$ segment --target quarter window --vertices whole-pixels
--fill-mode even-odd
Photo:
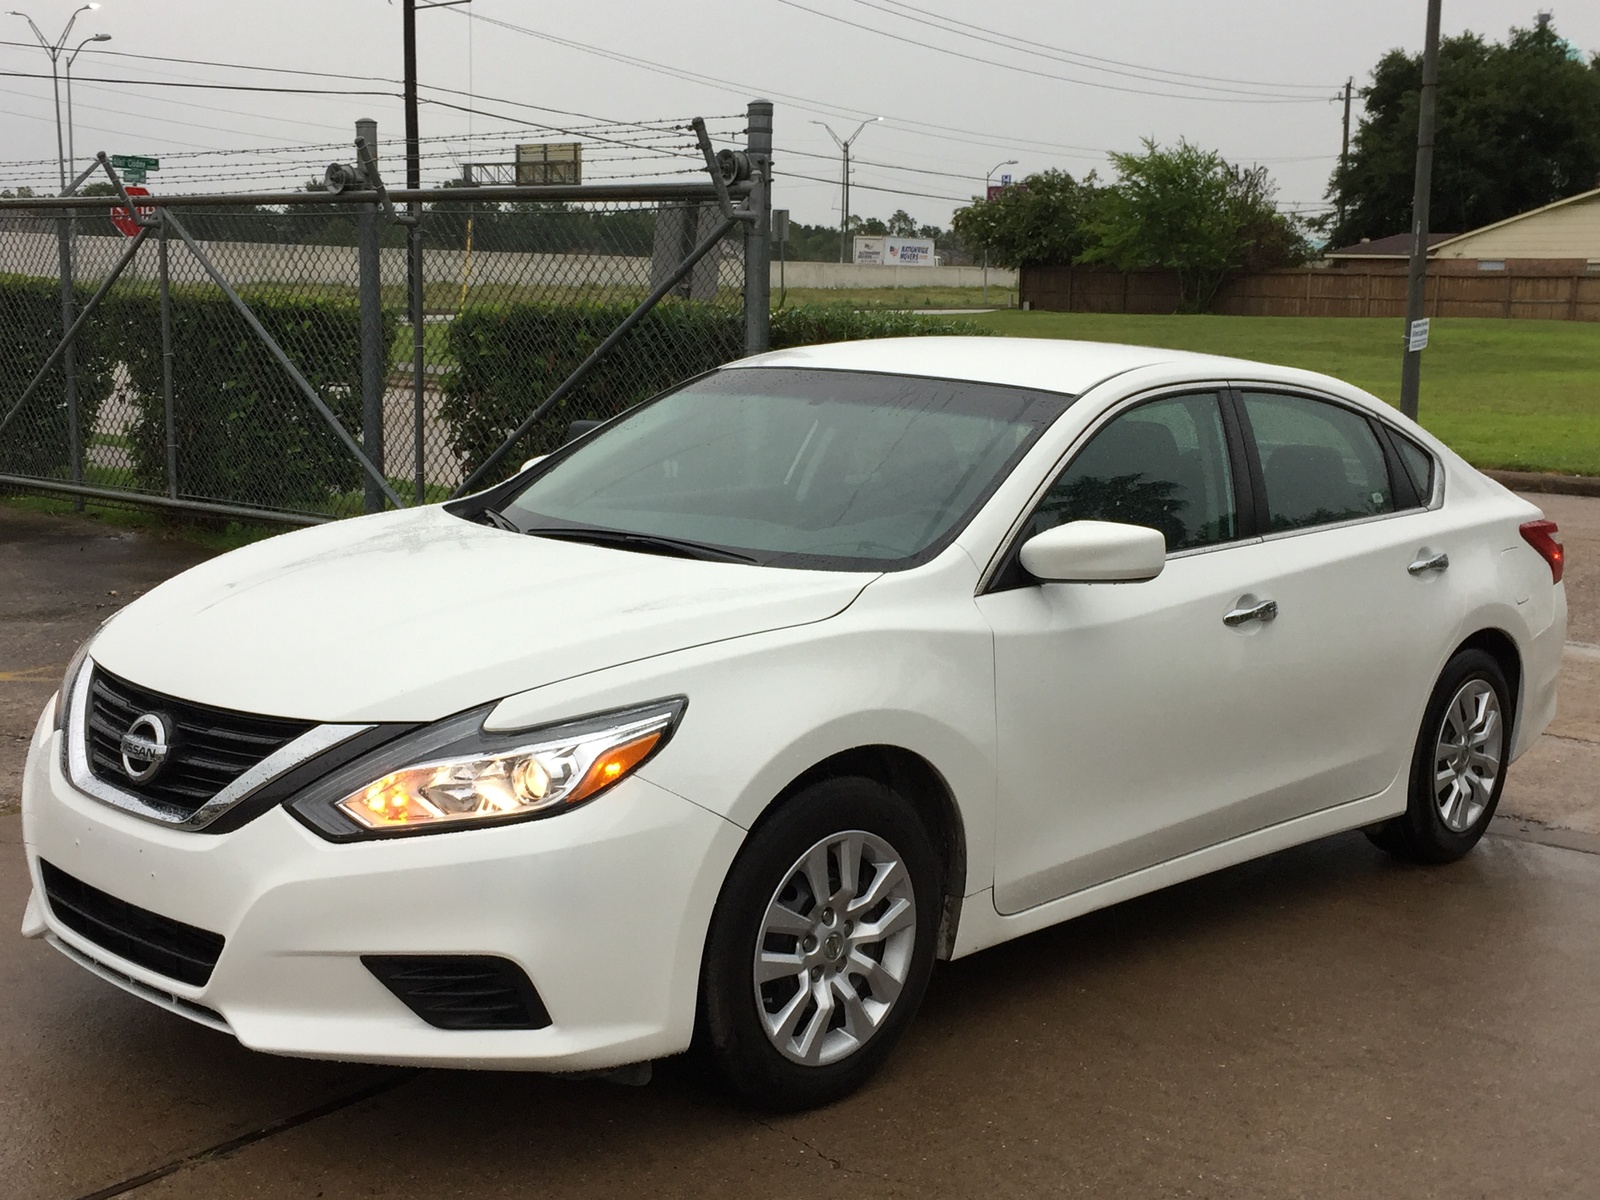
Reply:
[[[1365,417],[1340,406],[1295,395],[1245,392],[1241,397],[1261,459],[1271,531],[1291,530],[1365,517],[1395,511],[1394,499],[1383,452]]]
[[[1166,398],[1141,405],[1115,418],[1092,438],[1059,477],[1035,513],[1025,538],[1068,521],[1089,519],[1120,522],[1158,528],[1165,536],[1169,553],[1228,541],[1238,536],[1237,515],[1219,401],[1213,393]]]
[[[1426,507],[1433,493],[1433,482],[1434,460],[1429,453],[1410,439],[1390,429],[1390,434],[1405,470],[1413,485],[1421,504]]]

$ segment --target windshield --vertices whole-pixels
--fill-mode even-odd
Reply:
[[[523,531],[554,536],[583,529],[603,530],[698,545],[764,565],[877,570],[908,567],[927,560],[949,543],[1036,437],[1072,401],[1070,396],[985,384],[871,373],[781,368],[741,368],[719,371],[648,402],[550,461],[528,484],[499,507]],[[614,539],[609,544],[642,549],[642,542]]]

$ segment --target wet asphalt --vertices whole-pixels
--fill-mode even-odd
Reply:
[[[1086,917],[940,968],[919,1019],[886,1070],[859,1094],[822,1112],[780,1117],[737,1111],[703,1089],[683,1063],[663,1063],[647,1088],[511,1074],[397,1070],[272,1058],[134,999],[15,932],[28,894],[16,806],[25,740],[75,646],[113,609],[206,555],[193,545],[0,507],[0,1012],[0,1196],[46,1200],[98,1197],[414,1197],[811,1196],[823,1190],[885,1196],[1596,1197],[1600,1184],[1600,499],[1538,495],[1568,542],[1571,627],[1558,722],[1512,770],[1494,831],[1466,861],[1442,869],[1398,866],[1353,834],[1322,840]]]

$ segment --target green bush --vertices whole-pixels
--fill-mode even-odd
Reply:
[[[325,511],[336,493],[361,488],[364,472],[340,440],[226,298],[209,289],[174,287],[171,298],[174,354],[174,403],[179,494],[273,508]],[[305,299],[258,295],[244,297],[258,318],[351,434],[359,439],[362,421],[359,311],[356,304],[340,299]],[[136,415],[129,433],[136,487],[156,491],[166,488],[166,431],[162,380],[160,306],[155,294],[127,294],[107,298],[105,322],[131,382]],[[393,340],[393,320],[386,318],[385,347]]]
[[[559,385],[630,312],[632,305],[534,303],[464,309],[450,325],[449,353],[458,368],[445,380],[440,415],[449,432],[449,443],[469,472],[477,468]],[[649,313],[570,395],[555,407],[518,445],[506,461],[506,474],[527,457],[555,450],[571,420],[608,417],[700,373],[743,356],[743,313],[693,302],[666,301]],[[772,313],[771,342],[773,349],[866,338],[988,332],[974,325],[907,312],[858,310],[832,305],[787,308]]]
[[[56,281],[0,274],[0,420],[7,415],[63,337],[59,285]],[[70,472],[68,415],[62,366],[58,364],[23,408],[0,433],[0,472],[42,478],[64,476]],[[97,415],[112,386],[115,355],[102,323],[92,317],[76,338],[75,353],[81,440],[86,444]],[[81,311],[94,290],[80,285],[76,290],[76,311]]]

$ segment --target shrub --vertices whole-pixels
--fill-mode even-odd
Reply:
[[[55,280],[0,275],[0,420],[7,415],[63,337],[59,285]],[[0,435],[0,472],[44,478],[64,476],[70,472],[68,416],[63,368],[59,363]],[[112,388],[114,358],[103,322],[91,317],[75,340],[80,436],[85,445],[100,408]],[[81,285],[75,291],[77,312],[81,312],[94,290]]]
[[[360,488],[365,473],[331,428],[226,298],[208,289],[174,287],[171,300],[175,354],[173,384],[179,494],[275,508],[326,511],[334,493]],[[353,436],[360,438],[362,408],[359,306],[347,300],[286,298],[275,295],[244,297],[260,321]],[[105,324],[127,369],[137,413],[129,433],[136,486],[157,492],[166,488],[166,430],[162,382],[160,304],[155,294],[128,294],[108,298]],[[386,317],[385,347],[393,340],[393,320]]]

